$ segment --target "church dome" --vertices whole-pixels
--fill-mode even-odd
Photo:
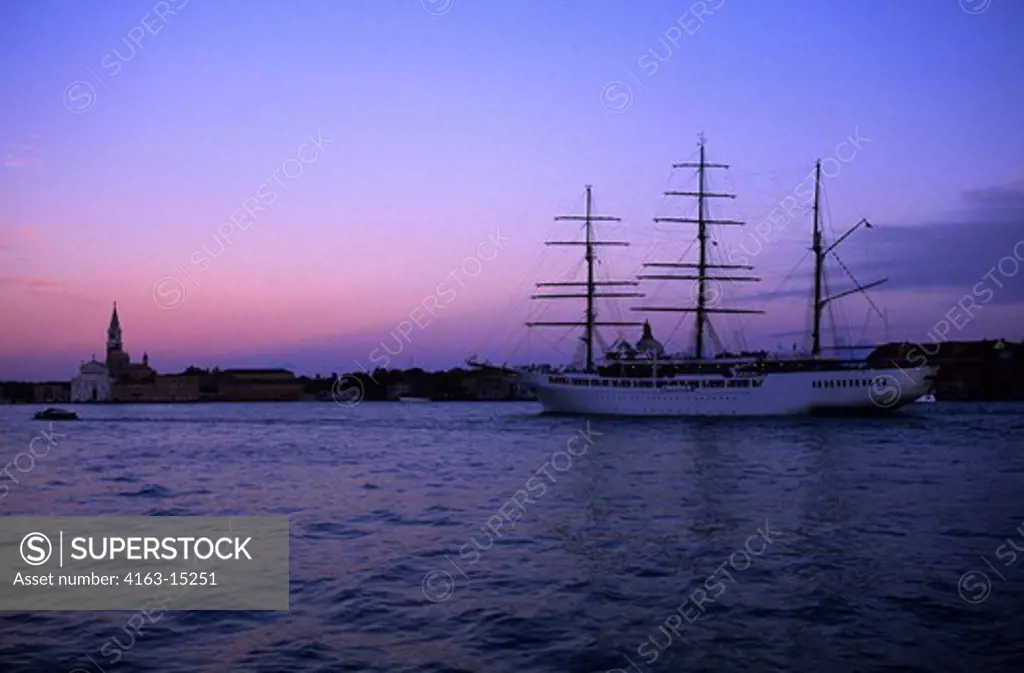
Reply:
[[[641,338],[636,345],[637,351],[654,355],[660,357],[664,355],[664,348],[662,344],[654,338],[649,322],[645,321]]]

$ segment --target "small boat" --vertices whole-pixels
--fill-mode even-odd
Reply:
[[[429,397],[407,396],[399,396],[398,399],[399,402],[410,403],[427,403],[432,401]]]
[[[917,403],[936,403],[937,400],[934,394],[930,393],[918,397],[915,401]]]
[[[79,416],[75,413],[67,410],[56,408],[48,408],[39,412],[34,415],[35,420],[48,420],[52,421],[57,420],[77,420]]]

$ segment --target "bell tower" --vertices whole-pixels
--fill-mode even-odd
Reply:
[[[114,302],[113,309],[108,329],[107,342],[108,355],[111,350],[121,350],[123,347],[122,332],[119,321],[119,317],[117,311],[116,302]]]
[[[123,337],[116,305],[115,301],[108,329],[107,338],[107,353],[106,362],[109,372],[112,377],[117,378],[127,370],[130,360],[129,356],[123,349]]]

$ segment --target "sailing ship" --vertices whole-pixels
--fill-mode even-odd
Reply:
[[[587,273],[585,281],[537,283],[537,288],[574,287],[576,292],[534,295],[534,299],[586,299],[583,322],[527,322],[528,327],[583,327],[584,367],[532,366],[512,369],[469,361],[469,365],[514,373],[537,396],[545,412],[624,416],[764,416],[833,413],[891,412],[931,392],[938,367],[891,358],[877,363],[822,355],[821,326],[823,311],[834,300],[878,286],[884,279],[826,297],[823,280],[826,257],[861,225],[872,226],[864,219],[826,248],[823,239],[820,210],[821,162],[816,163],[813,216],[814,286],[812,344],[810,355],[777,355],[765,353],[708,356],[707,338],[714,333],[708,318],[716,314],[758,314],[760,310],[718,307],[711,283],[760,280],[749,276],[733,277],[732,272],[753,270],[752,266],[712,263],[708,248],[709,226],[742,226],[740,221],[709,218],[708,200],[735,196],[707,190],[707,171],[729,166],[706,161],[704,137],[699,141],[699,162],[673,164],[673,168],[696,168],[698,184],[697,192],[667,191],[666,196],[696,198],[696,217],[659,217],[654,222],[697,225],[698,262],[650,262],[643,265],[647,269],[689,270],[670,274],[664,271],[638,275],[636,280],[595,281],[596,248],[603,246],[626,246],[628,241],[598,241],[593,233],[596,222],[620,222],[620,218],[592,213],[592,186],[586,186],[585,212],[581,215],[557,216],[556,220],[583,222],[583,241],[548,241],[548,245],[583,246]],[[694,355],[669,355],[653,335],[650,323],[598,320],[595,299],[643,298],[645,293],[615,289],[638,286],[641,280],[693,281],[695,306],[632,306],[633,311],[694,313],[696,338]],[[621,339],[606,351],[602,363],[595,363],[596,327],[642,327],[642,336],[635,346]]]

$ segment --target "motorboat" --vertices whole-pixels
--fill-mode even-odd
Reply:
[[[78,420],[78,415],[74,412],[58,408],[48,408],[39,412],[34,415],[35,420],[63,421],[70,420]]]

